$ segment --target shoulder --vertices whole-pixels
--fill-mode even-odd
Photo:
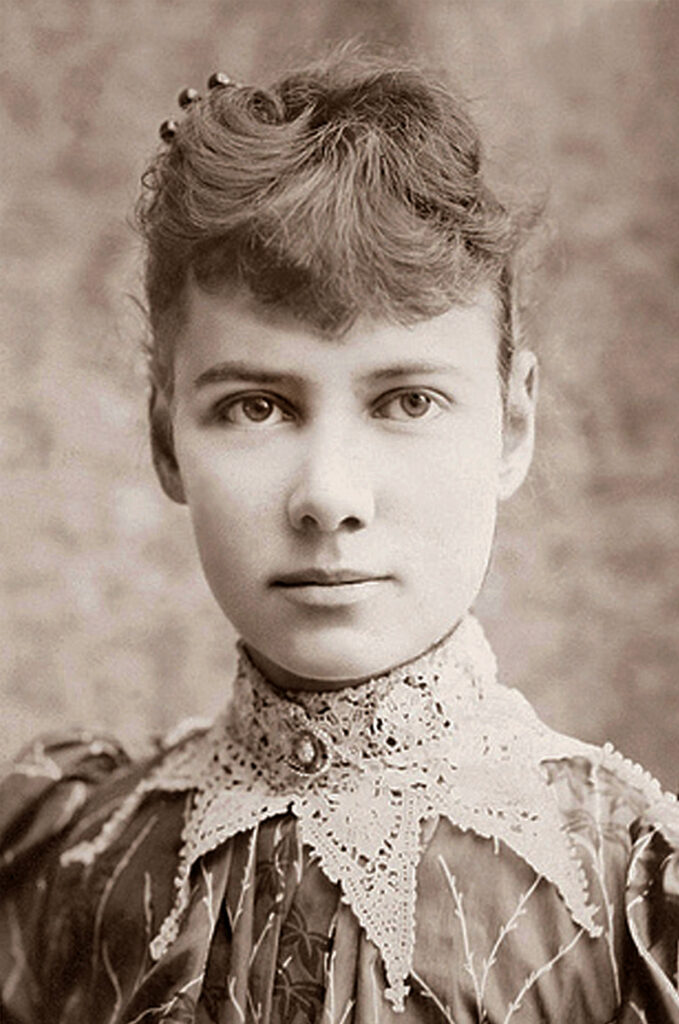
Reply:
[[[555,800],[569,830],[584,826],[589,821],[609,833],[618,829],[656,827],[674,841],[679,834],[679,804],[675,795],[664,791],[659,782],[641,766],[623,756],[609,742],[599,746],[556,731],[543,722],[527,699],[516,689],[498,687],[493,693],[494,705],[490,711],[498,736],[503,737],[501,749],[527,767],[526,777],[538,766],[550,796],[550,803]]]
[[[569,755],[542,760],[541,766],[559,810],[563,829],[568,836],[583,867],[591,875],[590,888],[606,883],[611,888],[629,887],[636,865],[643,863],[646,879],[654,879],[652,886],[666,888],[667,877],[679,862],[679,803],[674,794],[665,792],[657,780],[640,766],[625,758],[610,746],[588,747],[583,744],[582,750]],[[679,893],[679,882],[674,887]]]
[[[557,807],[561,831],[566,833],[584,860],[607,858],[621,870],[641,836],[654,836],[653,847],[679,849],[679,802],[674,794],[666,792],[655,778],[641,766],[626,758],[609,743],[599,746],[556,732],[542,722],[526,699],[515,691],[510,691],[505,699],[509,713],[503,715],[515,740],[515,749],[534,766],[538,766],[546,787],[543,791],[548,805]]]
[[[110,735],[82,730],[73,730],[39,737],[21,752],[0,774],[0,876],[8,871],[15,878],[24,863],[33,869],[42,853],[74,835],[88,829],[88,825],[108,816],[138,788],[140,783],[157,766],[170,748],[196,731],[194,727],[172,734],[168,740],[152,740],[145,755],[140,758],[132,758],[121,743]]]
[[[149,914],[167,914],[174,894],[173,885],[183,821],[185,795],[149,792],[146,799],[136,799],[166,753],[163,745],[154,743],[144,757],[133,759],[116,739],[105,735],[77,731],[39,738],[20,754],[0,779],[0,976],[9,980],[0,995],[0,1019],[8,1009],[12,1020],[58,1019],[71,997],[78,1000],[99,983],[102,962],[82,952],[95,950],[98,934],[106,935],[106,951],[123,963],[142,963],[148,943]],[[88,863],[68,855],[103,835],[108,838],[107,824],[129,808],[119,831],[105,847],[102,856]],[[86,1010],[81,1019],[94,1019]]]
[[[39,737],[19,754],[4,770],[0,779],[0,868],[15,866],[23,858],[66,831],[76,818],[92,792],[106,780],[130,769],[132,762],[122,745],[110,736],[77,730]]]

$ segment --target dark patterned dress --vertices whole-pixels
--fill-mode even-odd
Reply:
[[[550,734],[518,699],[497,696],[476,652],[465,664],[459,647],[432,664],[405,666],[400,677],[354,690],[349,708],[317,694],[301,700],[269,691],[247,666],[236,714],[209,731],[191,734],[145,763],[132,764],[117,743],[80,734],[40,741],[17,763],[0,792],[0,1019],[3,1024],[189,1024],[407,1024],[612,1024],[679,1024],[677,977],[679,922],[679,820],[676,803],[642,772],[613,753]],[[499,719],[505,723],[506,750],[493,750]],[[474,690],[470,705],[455,696],[458,684]],[[448,699],[431,683],[435,674],[445,677]],[[440,804],[443,775],[449,804]],[[482,798],[465,802],[475,785]],[[373,821],[373,840],[360,828]],[[374,795],[365,801],[367,776]]]

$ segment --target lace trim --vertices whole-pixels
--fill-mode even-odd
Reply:
[[[524,697],[496,682],[495,659],[479,624],[471,615],[440,645],[417,660],[359,686],[332,692],[278,692],[260,675],[241,646],[233,699],[225,715],[209,730],[169,752],[161,764],[132,793],[94,839],[64,853],[62,863],[90,862],[117,837],[149,791],[194,791],[183,832],[175,903],[150,946],[153,958],[160,958],[176,937],[190,897],[190,873],[197,860],[239,832],[254,827],[271,816],[291,810],[299,820],[300,834],[380,952],[389,985],[386,994],[398,1010],[403,1008],[415,939],[416,870],[421,856],[421,824],[443,814],[454,826],[504,843],[558,889],[574,921],[594,936],[602,933],[589,898],[584,870],[563,828],[558,806],[541,768],[543,760],[582,755],[611,766],[655,802],[663,797],[659,783],[606,747],[603,751],[555,733],[541,723]]]

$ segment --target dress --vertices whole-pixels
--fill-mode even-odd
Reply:
[[[0,1018],[4,1024],[146,1024],[153,1022],[212,1024],[606,1024],[678,1024],[679,806],[650,776],[612,750],[583,744],[544,727],[523,697],[497,682],[494,658],[477,620],[468,615],[445,641],[413,662],[359,686],[333,693],[281,693],[259,674],[242,648],[232,704],[213,726],[172,739],[152,759],[133,764],[114,741],[82,734],[37,742],[4,781],[1,804]]]

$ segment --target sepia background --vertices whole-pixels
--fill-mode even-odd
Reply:
[[[526,326],[543,364],[538,458],[525,490],[503,510],[493,570],[478,609],[498,652],[506,681],[523,689],[550,725],[600,743],[606,739],[645,764],[671,788],[679,786],[679,494],[678,193],[679,3],[648,0],[47,0],[14,0],[3,7],[1,126],[3,206],[0,406],[2,719],[0,756],[8,755],[36,732],[75,723],[105,726],[137,748],[148,730],[164,730],[186,715],[211,715],[225,702],[233,663],[232,636],[201,579],[185,511],[164,499],[151,474],[144,417],[143,315],[138,311],[140,250],[129,220],[141,172],[156,143],[159,122],[176,113],[175,96],[184,85],[200,86],[218,68],[243,81],[264,83],[293,60],[347,37],[402,46],[462,85],[488,138],[494,180],[547,197],[549,235],[540,266],[542,296]]]

